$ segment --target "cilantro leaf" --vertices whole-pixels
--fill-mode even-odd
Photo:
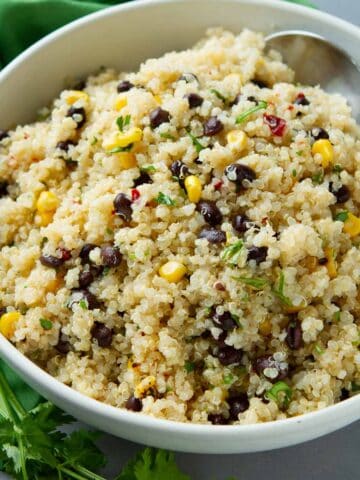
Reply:
[[[61,454],[66,460],[66,465],[76,467],[79,465],[91,470],[97,470],[105,465],[106,461],[104,455],[95,444],[94,441],[98,439],[101,434],[99,432],[82,430],[78,430],[71,433],[60,445]]]
[[[189,129],[186,130],[188,135],[192,141],[193,146],[194,146],[197,153],[200,153],[203,149],[207,148],[206,146],[202,145],[196,137],[191,133]]]
[[[269,282],[265,279],[259,278],[254,277],[254,278],[243,277],[239,276],[241,277],[233,277],[233,279],[238,280],[247,285],[259,290],[265,287],[268,283]]]
[[[230,245],[223,250],[220,255],[220,258],[230,264],[235,265],[238,263],[243,245],[243,244],[242,240],[239,240],[234,243]]]
[[[131,144],[125,147],[116,147],[108,151],[107,153],[112,154],[116,153],[127,152],[131,151],[133,144]]]
[[[158,204],[163,204],[169,206],[175,206],[176,204],[176,202],[167,195],[162,192],[159,192],[158,197],[155,199]]]
[[[121,474],[114,480],[185,480],[190,480],[189,476],[182,473],[176,465],[174,453],[162,450],[158,450],[151,448],[146,448],[145,450],[137,454],[134,460],[132,460],[126,465]]]
[[[125,126],[129,125],[131,120],[131,115],[126,115],[125,117],[121,116],[120,116],[116,119],[116,123],[120,131],[123,132]]]
[[[273,294],[285,305],[290,307],[293,306],[293,305],[289,297],[288,297],[284,294],[285,282],[285,277],[283,272],[280,273],[280,274],[278,286],[276,288],[275,285],[272,289]]]
[[[217,98],[221,100],[225,103],[227,102],[227,98],[218,91],[219,90],[214,89],[210,89],[210,92],[214,94]]]
[[[40,324],[44,330],[51,330],[53,326],[53,323],[49,320],[45,318],[40,318],[39,321]]]
[[[266,101],[259,101],[258,105],[247,110],[238,116],[236,118],[236,124],[239,124],[244,122],[248,117],[254,113],[255,113],[260,110],[265,109],[267,108],[268,104]]]
[[[336,221],[340,221],[344,222],[348,219],[349,213],[348,211],[344,211],[340,212],[335,215],[335,219]]]

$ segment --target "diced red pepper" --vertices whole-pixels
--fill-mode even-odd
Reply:
[[[264,121],[269,127],[273,135],[278,136],[283,136],[285,132],[286,126],[286,121],[283,119],[274,115],[265,114],[263,115]]]
[[[140,197],[140,193],[137,189],[133,189],[131,190],[131,194],[132,200],[133,202],[139,199]]]
[[[214,189],[218,191],[219,190],[220,190],[223,184],[223,181],[222,180],[218,180],[214,185]]]
[[[65,261],[71,259],[71,251],[62,247],[59,247],[58,250],[60,254],[60,258]]]

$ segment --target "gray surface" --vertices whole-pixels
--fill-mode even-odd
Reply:
[[[297,446],[265,453],[234,455],[211,455],[177,454],[178,462],[182,469],[191,476],[192,480],[224,480],[232,474],[239,480],[355,480],[360,478],[359,465],[360,421],[349,427],[320,439]],[[120,471],[121,467],[142,446],[106,435],[101,442],[101,446],[111,460],[106,471],[106,477],[110,479],[116,473]],[[312,0],[323,10],[337,15],[360,25],[360,0]],[[0,474],[0,479],[4,480],[5,476]]]

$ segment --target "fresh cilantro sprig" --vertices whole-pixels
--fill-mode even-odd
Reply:
[[[191,133],[190,129],[186,129],[187,134],[190,138],[194,147],[195,147],[196,152],[199,153],[204,149],[207,148],[207,147],[201,144],[197,137],[196,137]]]
[[[247,118],[258,111],[262,110],[267,108],[268,104],[266,101],[260,101],[259,100],[258,105],[247,110],[238,116],[237,115],[235,124],[240,124],[244,122]]]
[[[131,115],[126,115],[125,117],[121,116],[120,116],[116,119],[116,123],[120,131],[123,132],[125,127],[129,125],[131,120]]]
[[[95,443],[100,434],[96,432],[81,430],[77,430],[68,435],[59,431],[58,427],[76,421],[51,403],[43,400],[19,380],[19,384],[16,390],[12,388],[2,370],[3,365],[0,361],[0,470],[20,480],[107,480],[96,472],[106,464],[106,458]],[[190,477],[182,473],[177,467],[173,453],[162,450],[146,448],[127,464],[115,480],[190,480]],[[30,405],[29,403],[29,392],[34,394]]]
[[[283,272],[280,273],[279,281],[278,285],[273,287],[272,290],[273,294],[279,299],[281,303],[287,306],[292,307],[293,305],[289,297],[284,294],[285,284],[285,277]]]
[[[175,206],[176,204],[175,200],[171,199],[172,198],[162,192],[159,192],[158,197],[155,199],[158,204],[161,204],[169,206]]]

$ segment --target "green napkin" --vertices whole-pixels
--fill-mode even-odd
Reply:
[[[8,63],[26,48],[47,34],[64,25],[80,17],[108,6],[124,3],[129,0],[98,0],[94,1],[88,0],[0,0],[0,68]],[[14,391],[26,408],[32,408],[38,401],[39,395],[29,387],[13,372],[6,365],[0,358],[0,367],[7,377]],[[286,0],[290,2],[315,7],[309,0]]]

